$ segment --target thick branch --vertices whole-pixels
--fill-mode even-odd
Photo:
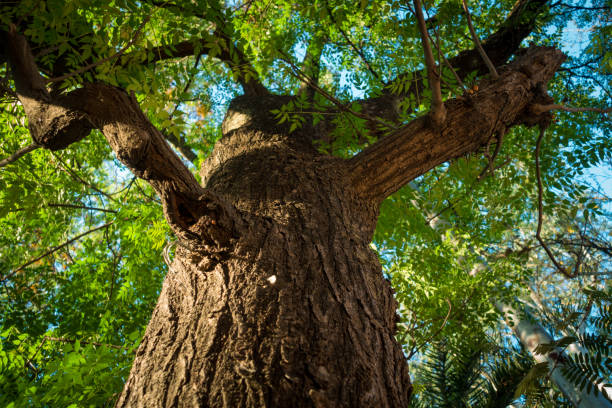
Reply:
[[[28,117],[33,137],[38,144],[50,149],[60,149],[86,136],[92,128],[100,129],[119,159],[137,176],[149,182],[161,198],[164,206],[164,213],[169,224],[182,243],[194,249],[216,252],[224,249],[235,234],[238,218],[233,208],[211,192],[205,191],[198,183],[193,175],[169,146],[160,132],[149,121],[140,108],[135,98],[118,88],[102,84],[86,84],[84,88],[53,98],[48,93],[34,61],[30,48],[25,38],[13,30],[9,35],[9,55],[18,95]]]
[[[426,118],[417,119],[363,151],[349,161],[350,184],[364,197],[380,201],[413,179],[444,162],[476,151],[487,142],[494,133],[521,124],[532,126],[549,117],[538,117],[529,110],[532,104],[550,103],[550,97],[546,94],[545,85],[552,77],[566,57],[561,52],[552,48],[533,47],[502,71],[498,80],[482,80],[477,94],[447,101],[447,120],[439,131],[428,125]]]
[[[7,52],[18,98],[23,106],[28,119],[29,128],[33,139],[36,144],[51,150],[63,149],[70,144],[83,138],[90,132],[91,126],[82,113],[60,104],[51,104],[51,98],[45,86],[44,80],[40,75],[30,48],[25,38],[16,32],[14,25],[7,34]]]
[[[166,140],[173,144],[178,151],[186,158],[190,161],[195,164],[197,159],[197,155],[185,142],[181,137],[178,137],[171,133],[167,132],[162,133]]]
[[[440,72],[437,70],[430,43],[426,25],[421,6],[420,0],[414,0],[415,14],[416,15],[422,42],[427,70],[429,83],[432,93],[432,97],[430,114],[434,124],[439,127],[444,120],[446,115],[445,108],[442,99],[440,81]]]
[[[209,251],[225,248],[235,233],[235,224],[238,218],[233,208],[211,192],[204,190],[198,183],[193,175],[165,141],[161,132],[152,125],[141,110],[135,98],[122,90],[111,86],[100,84],[89,84],[85,87],[74,91],[68,95],[71,104],[79,104],[81,111],[87,114],[88,118],[104,135],[119,159],[137,176],[150,183],[162,200],[166,219],[179,239],[185,244],[196,250],[202,242],[204,250]]]

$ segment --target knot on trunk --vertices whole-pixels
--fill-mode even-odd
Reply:
[[[286,123],[281,124],[280,121],[271,111],[276,109],[280,109],[285,105],[295,99],[293,96],[277,95],[259,96],[250,96],[245,95],[234,98],[231,102],[222,124],[222,133],[225,135],[234,130],[245,128],[276,133],[289,133],[289,125]]]
[[[204,253],[220,253],[229,250],[231,242],[238,237],[242,222],[235,208],[229,203],[210,191],[204,191],[199,194],[181,192],[170,190],[161,194],[164,207],[164,214],[174,232],[183,246],[193,251]]]
[[[61,105],[62,100],[45,103],[31,104],[26,112],[29,122],[29,127],[31,135],[36,144],[50,150],[61,150],[87,136],[93,128],[92,124],[84,113],[75,110]]]

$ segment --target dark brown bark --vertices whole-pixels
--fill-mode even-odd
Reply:
[[[204,186],[235,205],[243,223],[235,242],[213,255],[192,252],[179,248],[118,406],[236,406],[395,407],[407,405],[411,390],[405,359],[394,337],[395,304],[390,287],[383,278],[375,255],[369,247],[381,198],[439,162],[472,151],[483,145],[498,126],[536,123],[549,118],[530,113],[530,105],[547,99],[544,85],[565,58],[555,49],[535,48],[503,71],[499,81],[483,84],[482,94],[467,101],[457,101],[449,105],[448,128],[438,133],[422,118],[347,162],[316,154],[297,134],[289,134],[269,118],[270,103],[246,98],[233,102],[223,127],[226,133],[200,171]]]
[[[565,55],[554,48],[532,47],[515,61],[500,70],[500,78],[496,80],[484,79],[479,85],[479,90],[472,95],[466,93],[463,97],[446,101],[447,114],[445,122],[440,126],[433,126],[428,115],[415,120],[366,149],[350,160],[351,183],[361,195],[380,201],[410,181],[441,163],[476,151],[494,136],[504,133],[510,127],[523,124],[529,126],[545,123],[551,119],[550,113],[535,112],[532,108],[551,100],[546,91],[546,85],[565,59]]]
[[[247,224],[237,241],[220,258],[196,254],[179,248],[118,406],[337,407],[398,407],[407,405],[411,389],[406,363],[400,347],[394,340],[396,305],[389,285],[383,278],[376,255],[368,246],[376,223],[377,208],[373,203],[359,198],[343,186],[346,175],[341,161],[316,154],[313,150],[266,125],[251,123],[228,133],[202,168],[204,186],[235,204]]]

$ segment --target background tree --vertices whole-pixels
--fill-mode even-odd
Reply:
[[[606,215],[579,181],[579,173],[610,159],[608,123],[599,112],[566,112],[552,125],[550,110],[569,110],[555,101],[602,111],[609,105],[606,4],[579,5],[533,1],[473,5],[448,2],[421,5],[392,2],[245,3],[24,1],[2,3],[3,71],[2,215],[3,397],[17,405],[147,404],[404,406],[411,391],[404,354],[394,339],[396,304],[370,245],[378,217],[374,243],[400,301],[400,341],[411,357],[434,338],[462,339],[466,332],[484,332],[500,319],[490,299],[512,299],[530,280],[522,252],[535,228],[552,211],[598,218]],[[541,45],[558,42],[570,17],[593,27],[586,49],[558,70],[564,55],[550,48],[518,49],[527,37]],[[546,223],[538,229],[538,245],[547,247],[558,263],[585,265],[559,253]],[[449,212],[457,240],[443,240],[430,226],[440,212]],[[467,274],[482,258],[505,252],[488,273]],[[425,198],[400,188],[415,179]],[[142,333],[165,277],[165,283],[146,333]],[[535,178],[534,149],[537,139],[540,174]],[[522,126],[548,128],[544,138]],[[554,267],[555,274],[573,275],[574,268]],[[131,373],[127,376],[134,349],[142,338]],[[457,159],[481,151],[486,159]],[[472,31],[465,17],[471,12]]]

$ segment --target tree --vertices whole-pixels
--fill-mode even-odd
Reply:
[[[494,12],[496,26],[481,44],[474,30],[463,24],[457,32],[470,32],[463,51],[436,66],[430,43],[440,46],[441,42],[430,38],[420,2],[410,7],[394,3],[335,4],[331,2],[273,5],[256,2],[241,4],[174,2],[69,2],[61,4],[22,1],[5,12],[2,35],[6,48],[1,57],[9,65],[5,94],[19,100],[34,142],[3,162],[7,165],[38,146],[55,152],[68,148],[98,129],[123,166],[150,185],[163,205],[163,215],[176,241],[167,249],[174,257],[117,406],[407,406],[412,390],[402,347],[396,342],[396,300],[370,245],[383,199],[436,166],[502,142],[507,132],[520,125],[547,127],[552,119],[551,111],[566,108],[555,103],[546,88],[566,57],[553,47],[518,48],[548,11],[545,1],[519,1],[506,17]],[[243,92],[231,101],[221,127],[222,136],[200,167],[198,179],[175,151],[192,161],[198,161],[184,134],[171,122],[179,107],[166,112],[164,90],[184,99],[193,81],[190,77],[180,89],[175,59],[190,57],[195,72],[205,54],[204,70],[217,70],[216,79],[231,77]],[[360,61],[371,84],[366,98],[348,100],[322,63],[325,47],[341,47]],[[347,29],[356,22],[379,50],[389,46],[406,52],[405,70],[401,58],[384,68],[388,54],[377,55],[377,65]],[[440,4],[437,17],[465,21],[460,7]],[[408,63],[419,36],[427,73]],[[4,283],[40,260],[35,258],[13,268],[1,278]],[[257,24],[269,8],[274,27]],[[420,105],[432,106],[428,115],[418,115]],[[108,222],[86,232],[93,233],[109,228]],[[212,57],[224,63],[227,70],[220,69]],[[298,18],[286,14],[287,10],[298,11]],[[469,78],[471,88],[461,89]]]
[[[592,312],[595,299],[599,302],[611,300],[607,294],[597,290],[587,289],[582,291],[590,297],[580,312],[561,313],[554,323],[556,330],[565,330],[577,323],[572,320],[580,316],[576,336],[566,335],[557,341],[524,310],[519,311],[509,303],[505,303],[497,299],[490,293],[492,301],[501,313],[522,347],[522,357],[529,353],[537,365],[514,361],[513,350],[500,362],[496,355],[487,357],[501,366],[493,371],[507,374],[499,380],[499,375],[480,374],[483,369],[479,361],[488,347],[483,333],[474,341],[462,341],[457,349],[449,351],[445,344],[434,344],[419,372],[426,385],[422,396],[418,397],[418,401],[427,406],[448,406],[488,404],[509,404],[519,395],[526,395],[529,406],[541,406],[546,398],[542,391],[543,387],[536,382],[546,375],[575,407],[602,407],[611,405],[603,382],[607,371],[609,337],[607,333],[586,333],[587,319]],[[579,231],[579,241],[563,236],[560,240],[567,252],[575,252],[594,261],[600,252],[606,253],[609,249],[608,242],[600,240],[594,226],[585,221],[585,226],[573,226]],[[432,230],[440,233],[442,241],[450,241],[455,247],[461,247],[459,240],[449,229],[453,224],[442,215],[437,215],[438,222],[431,225]],[[534,299],[544,317],[550,320],[551,312],[546,309],[536,291],[530,288],[530,297]],[[482,257],[483,263],[478,263],[468,272],[472,276],[476,276],[492,268]],[[608,321],[606,306],[595,313],[597,321]],[[568,346],[573,353],[581,355],[569,357],[563,353]],[[574,296],[572,306],[580,308],[579,296]],[[557,261],[552,257],[544,257],[547,261],[552,262],[554,271]],[[561,406],[561,401],[547,401],[550,406]],[[540,286],[541,282],[529,282],[529,288]],[[555,224],[561,226],[569,220],[555,220]],[[510,254],[502,253],[493,255],[503,259]],[[547,264],[539,260],[535,255],[539,268]],[[593,346],[579,348],[582,341]],[[427,203],[426,213],[431,213],[431,203]],[[605,329],[607,324],[590,325]],[[528,254],[532,249],[522,249],[523,254]],[[565,284],[563,290],[568,291],[572,286]],[[410,184],[411,189],[418,193],[418,188]],[[414,348],[409,354],[409,358],[416,353]],[[598,388],[601,392],[592,393],[593,388]],[[595,350],[595,354],[588,353],[588,349]],[[503,393],[490,393],[501,389]],[[471,256],[476,251],[470,248]],[[547,246],[541,249],[547,252]],[[596,261],[588,264],[600,264]]]

